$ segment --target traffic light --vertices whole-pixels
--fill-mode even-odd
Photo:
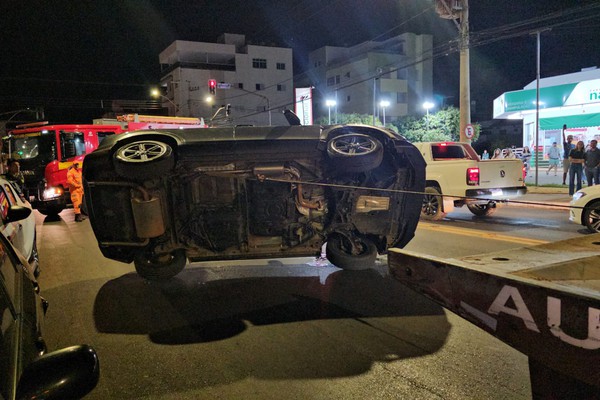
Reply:
[[[209,93],[212,95],[216,95],[216,91],[217,83],[215,79],[209,79],[208,82]]]

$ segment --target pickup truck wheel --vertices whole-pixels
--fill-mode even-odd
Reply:
[[[491,216],[496,210],[496,208],[489,204],[467,204],[468,209],[475,215],[478,216]]]
[[[424,192],[422,208],[421,213],[421,218],[428,220],[441,220],[447,215],[443,210],[443,198],[440,189],[436,187],[426,187]]]
[[[152,255],[146,252],[142,252],[136,255],[134,259],[134,263],[136,271],[142,278],[152,281],[162,281],[167,280],[173,277],[183,270],[187,262],[187,258],[184,250],[177,250],[171,253],[159,256]]]
[[[378,167],[381,163],[383,159],[383,148],[380,141],[367,135],[363,134],[352,133],[338,136],[333,138],[328,142],[327,151],[330,158],[333,161],[337,171],[353,173],[365,172]]]
[[[583,221],[588,230],[594,233],[600,232],[600,201],[596,201],[587,205],[583,213]]]
[[[368,239],[362,238],[354,237],[352,242],[346,236],[338,234],[333,234],[328,238],[326,248],[326,257],[333,265],[346,270],[363,270],[368,269],[374,266],[377,255],[377,249],[374,243]]]
[[[171,146],[165,143],[153,140],[140,140],[125,144],[118,148],[113,156],[114,164],[117,174],[124,178],[143,179],[148,179],[161,176],[169,172],[174,167],[175,162]]]

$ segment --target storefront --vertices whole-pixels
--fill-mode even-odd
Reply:
[[[593,139],[600,140],[600,69],[593,68],[576,73],[540,79],[539,102],[539,134],[537,140],[540,155],[546,157],[548,148],[555,142],[562,146],[562,128],[566,125],[566,135],[571,134],[576,141],[582,140],[586,144]],[[536,142],[536,81],[519,91],[506,92],[494,100],[494,119],[521,119],[523,123],[523,145],[534,149]]]

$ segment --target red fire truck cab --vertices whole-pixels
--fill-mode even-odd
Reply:
[[[95,150],[105,137],[133,130],[172,128],[180,129],[206,127],[201,119],[130,114],[107,120],[95,120],[93,124],[70,124],[50,125],[46,122],[19,125],[3,139],[3,152],[8,154],[8,157],[18,160],[25,180],[23,192],[34,208],[46,215],[58,215],[71,201],[68,193],[67,176],[68,169],[76,160],[82,165],[85,155]]]

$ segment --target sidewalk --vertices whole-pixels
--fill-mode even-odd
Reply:
[[[525,181],[528,189],[527,194],[514,200],[517,202],[510,202],[506,204],[507,206],[532,207],[566,210],[572,198],[568,193],[568,176],[567,179],[567,185],[562,185],[562,178],[563,174],[562,167],[559,167],[556,177],[553,171],[546,176],[546,168],[538,168],[539,174],[536,187],[536,179],[535,168],[531,168]],[[557,187],[549,187],[543,185],[560,185]]]

